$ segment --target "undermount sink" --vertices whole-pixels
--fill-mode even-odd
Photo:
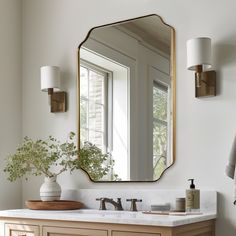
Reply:
[[[67,214],[80,216],[81,215],[86,218],[89,217],[108,217],[106,218],[114,217],[118,218],[122,217],[135,218],[140,212],[123,211],[107,210],[88,209],[81,209],[79,210],[64,210],[54,211],[50,211],[50,213],[55,213],[59,215],[67,213]],[[39,215],[45,214],[45,210],[36,210],[38,211],[34,211]],[[19,212],[18,208],[17,210],[10,210],[11,212],[15,212],[17,215],[17,212]],[[32,210],[27,210],[26,214],[29,214],[27,213],[32,212]]]
[[[138,213],[136,212],[124,211],[120,211],[104,210],[88,209],[84,209],[82,210],[74,211],[74,213],[81,214],[98,215],[105,215],[103,216],[108,215],[106,216],[113,215],[134,215]]]
[[[45,212],[54,214],[55,212],[59,217],[59,215],[64,214],[75,215],[79,217],[81,215],[86,218],[89,217],[108,217],[106,218],[114,217],[119,218],[121,217],[136,218],[139,213],[141,213],[142,212],[123,211],[107,210],[89,209],[70,210],[47,211],[43,210],[31,210],[27,209],[25,213],[26,215],[30,213],[28,212],[37,212],[37,215],[44,215],[45,213]],[[11,209],[13,210],[9,210],[9,212],[13,212],[16,214],[20,212],[21,212],[22,209]]]

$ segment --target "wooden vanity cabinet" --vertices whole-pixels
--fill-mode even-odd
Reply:
[[[93,229],[75,228],[62,227],[48,226],[43,226],[42,231],[43,229],[42,236],[108,236],[108,232],[105,230]]]
[[[34,225],[20,224],[12,224],[6,223],[5,226],[5,236],[40,236],[39,231],[39,226]]]
[[[127,232],[123,231],[112,231],[112,234],[110,235],[115,236],[159,236],[163,235],[159,233],[154,233],[138,232],[129,232],[125,231]]]
[[[47,220],[10,219],[1,219],[4,223],[5,232],[4,236],[215,236],[215,220],[210,220],[191,224],[174,227],[146,226],[140,225],[101,223],[75,222],[65,221],[51,220],[45,221]]]

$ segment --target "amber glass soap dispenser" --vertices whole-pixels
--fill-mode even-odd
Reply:
[[[195,179],[190,179],[187,181],[191,181],[190,187],[191,188],[186,190],[186,211],[189,212],[196,212],[200,211],[200,191],[199,189],[195,189],[194,180]]]

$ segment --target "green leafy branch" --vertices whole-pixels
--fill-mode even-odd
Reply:
[[[101,179],[105,175],[106,175],[111,167],[111,165],[106,165],[104,164],[108,158],[108,154],[103,154],[100,149],[90,143],[86,143],[79,151],[74,143],[75,133],[70,132],[68,139],[65,143],[62,143],[52,136],[49,136],[47,140],[37,140],[35,141],[27,137],[24,138],[23,142],[17,149],[15,154],[8,156],[6,165],[3,171],[8,173],[8,180],[13,181],[19,178],[30,175],[38,176],[43,175],[47,177],[53,177],[57,176],[66,171],[72,172],[73,170],[81,168],[85,169],[93,180],[97,180]],[[52,172],[52,167],[56,167],[56,171]]]

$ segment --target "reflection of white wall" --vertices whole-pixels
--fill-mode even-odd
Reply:
[[[115,62],[115,58],[120,56],[116,52],[110,49],[111,53],[107,52],[107,48],[95,41],[91,41],[90,43],[95,51],[92,52],[84,48],[80,52],[80,57],[85,60],[112,72],[112,98],[109,96],[110,99],[112,99],[112,110],[107,110],[112,113],[112,131],[111,135],[112,143],[109,147],[111,147],[111,152],[112,156],[115,161],[114,171],[120,178],[125,180],[129,179],[129,171],[128,164],[129,166],[128,145],[128,116],[129,118],[128,109],[128,96],[127,96],[129,80],[127,68]],[[121,57],[119,62],[121,64]],[[100,50],[96,50],[97,47]]]
[[[128,76],[127,69],[123,68],[122,70],[113,73],[113,78],[113,149],[112,156],[114,157],[115,163],[114,169],[119,178],[124,179],[129,179],[129,174],[128,165],[129,161],[128,150],[128,122],[127,124],[128,116],[128,109],[127,111],[128,105],[127,95],[128,89],[127,90],[128,82]]]
[[[128,108],[127,97],[127,87],[128,83],[127,76],[127,69],[124,70],[114,74],[113,81],[113,147],[112,156],[114,157],[115,163],[114,169],[115,171],[121,179],[129,179],[128,172],[128,135],[128,126],[127,122],[128,118],[128,113],[127,106]]]

